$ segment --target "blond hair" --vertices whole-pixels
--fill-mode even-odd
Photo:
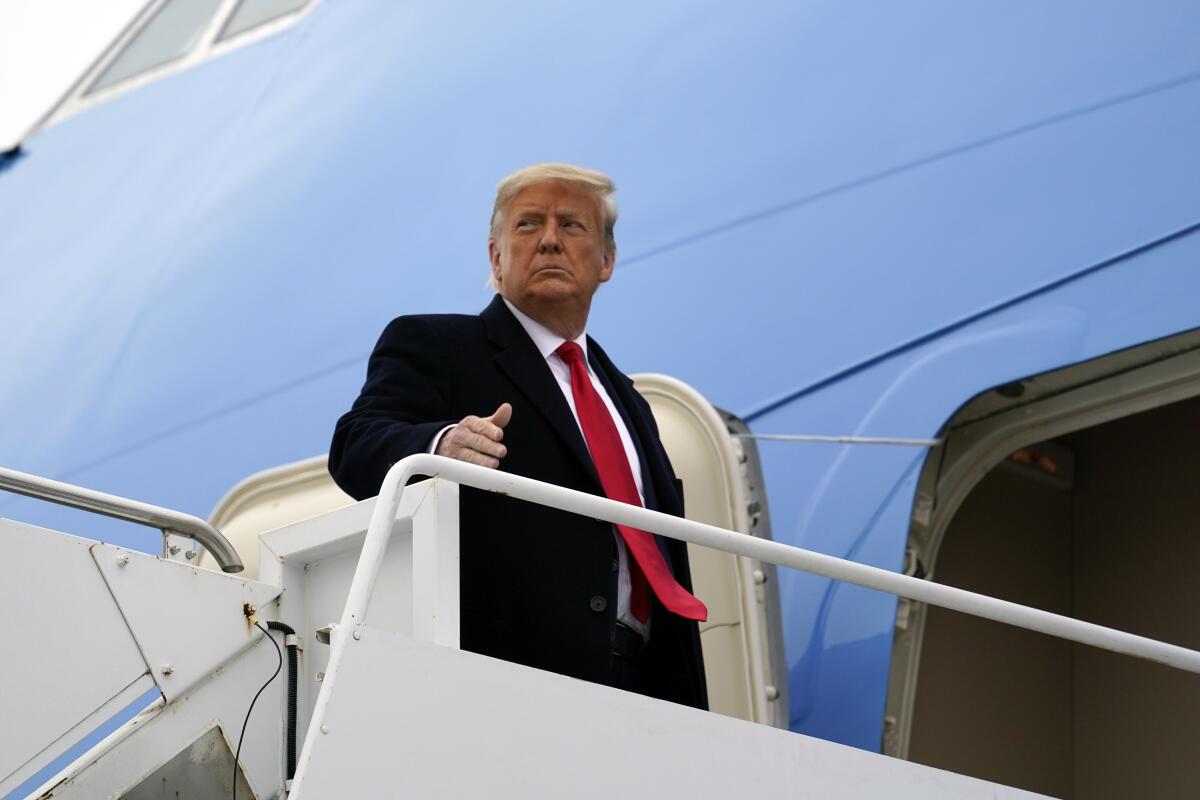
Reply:
[[[573,185],[592,193],[596,198],[601,208],[606,250],[611,254],[616,248],[614,233],[618,212],[613,195],[616,189],[614,181],[608,176],[601,172],[563,163],[543,163],[522,168],[499,182],[490,224],[490,239],[498,240],[504,212],[510,201],[524,188],[543,182],[559,182]]]

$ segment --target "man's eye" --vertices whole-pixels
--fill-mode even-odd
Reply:
[[[519,229],[527,229],[536,225],[532,220],[521,220],[517,222],[516,227]]]
[[[565,227],[569,227],[582,228],[582,224],[576,221],[569,220],[563,223]]]

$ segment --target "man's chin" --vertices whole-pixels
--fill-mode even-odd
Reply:
[[[577,297],[580,293],[580,288],[567,275],[561,276],[550,276],[533,281],[526,287],[526,297],[544,302],[549,302],[567,300]]]
[[[528,284],[531,288],[535,286],[546,284],[558,284],[575,285],[575,279],[571,272],[564,269],[550,268],[542,269],[534,273],[529,277]]]

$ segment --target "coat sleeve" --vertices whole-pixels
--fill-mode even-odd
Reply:
[[[336,483],[351,496],[360,500],[377,495],[384,477],[391,466],[406,456],[425,452],[438,431],[457,422],[452,416],[448,398],[451,394],[449,350],[443,333],[436,333],[423,317],[401,317],[392,321],[383,332],[369,360],[366,381],[351,409],[338,420],[330,447],[329,470]]]

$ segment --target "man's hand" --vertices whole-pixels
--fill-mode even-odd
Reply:
[[[506,455],[506,447],[500,443],[504,433],[504,427],[510,422],[513,407],[508,403],[502,403],[490,417],[467,416],[442,436],[438,444],[435,454],[456,459],[490,468],[498,468],[500,459]]]

